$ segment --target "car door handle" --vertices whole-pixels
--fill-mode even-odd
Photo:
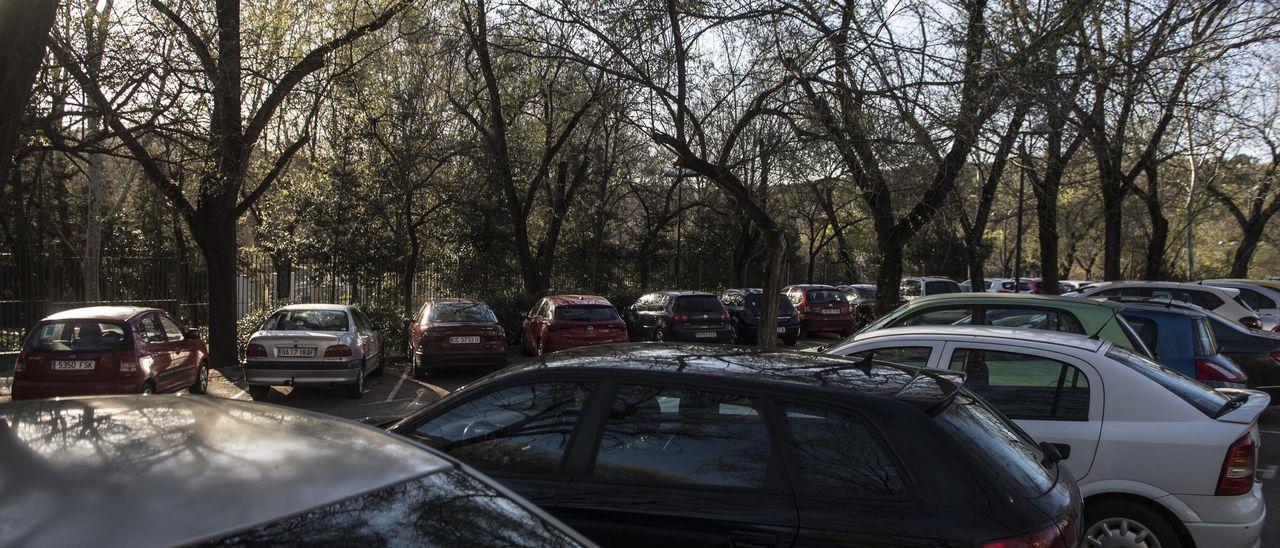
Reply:
[[[755,531],[734,531],[730,533],[730,543],[733,548],[771,548],[777,546],[778,542],[777,536],[771,533]]]

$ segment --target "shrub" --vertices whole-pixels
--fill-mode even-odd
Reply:
[[[292,303],[291,301],[282,301],[265,305],[261,307],[253,309],[248,312],[237,321],[237,363],[244,363],[244,350],[251,335],[258,330],[270,315],[277,309]]]
[[[402,354],[408,346],[408,331],[403,318],[403,312],[400,306],[386,303],[370,303],[359,307],[365,314],[373,325],[380,333],[383,339],[383,351],[392,354]]]

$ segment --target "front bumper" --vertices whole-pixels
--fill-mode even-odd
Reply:
[[[339,362],[276,362],[264,361],[246,362],[243,366],[245,382],[250,385],[279,386],[330,386],[356,383],[361,372],[362,360],[356,359]]]
[[[124,380],[79,382],[15,380],[12,385],[11,400],[45,399],[43,398],[107,395],[138,394],[141,390],[145,379],[138,378]]]

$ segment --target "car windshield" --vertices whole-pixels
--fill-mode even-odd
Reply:
[[[496,318],[491,309],[485,303],[438,303],[431,306],[429,320],[435,322],[456,322],[489,323],[496,322]]]
[[[674,311],[686,313],[703,314],[719,314],[723,311],[723,307],[718,298],[710,295],[704,296],[685,296],[677,297],[674,307]]]
[[[607,321],[620,319],[614,307],[601,305],[572,305],[568,306],[556,306],[553,319],[565,321]]]
[[[795,312],[793,304],[784,296],[779,295],[778,314],[781,316],[788,316]],[[745,297],[745,305],[754,312],[758,312],[761,306],[761,294],[752,294]]]
[[[807,297],[810,302],[844,302],[845,300],[843,294],[839,290],[831,289],[812,289],[807,291]]]
[[[278,311],[274,314],[264,323],[263,330],[270,331],[314,331],[345,332],[349,330],[349,323],[346,313],[341,310],[292,309]]]
[[[1167,389],[1208,416],[1216,418],[1226,410],[1229,400],[1226,396],[1195,380],[1174,370],[1134,353],[1114,346],[1107,354],[1108,357],[1134,370]]]
[[[129,331],[124,323],[104,322],[97,320],[67,320],[56,322],[42,323],[33,330],[26,347],[29,350],[44,351],[111,351],[131,348],[131,339],[128,335]]]
[[[970,394],[962,392],[937,416],[939,423],[947,430],[981,462],[990,467],[992,477],[1002,478],[1006,488],[1018,492],[1025,497],[1036,497],[1048,491],[1056,482],[1056,471],[1047,470],[1041,463],[1042,455],[1038,446],[1029,435],[1014,423]]]

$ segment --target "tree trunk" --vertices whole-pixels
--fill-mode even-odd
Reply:
[[[1148,161],[1144,169],[1148,184],[1145,192],[1135,190],[1136,194],[1145,204],[1151,225],[1151,236],[1147,247],[1145,261],[1144,280],[1168,280],[1168,266],[1165,256],[1169,235],[1169,223],[1162,210],[1162,205],[1159,198],[1158,173],[1153,161]]]
[[[88,177],[87,202],[85,221],[85,243],[83,261],[83,278],[84,300],[94,302],[101,300],[100,287],[100,274],[102,239],[102,225],[101,218],[103,186],[103,153],[90,153],[87,173]],[[96,119],[89,122],[94,126],[93,131],[98,132]]]
[[[1244,227],[1240,243],[1235,252],[1229,277],[1232,278],[1247,279],[1251,261],[1263,234],[1264,223],[1248,225]]]
[[[209,349],[211,365],[216,368],[232,366],[237,364],[238,351],[237,330],[237,245],[234,219],[211,219],[191,227],[195,239],[203,254],[208,274]]]
[[[1121,255],[1123,239],[1123,203],[1125,195],[1122,185],[1118,182],[1104,182],[1102,190],[1103,204],[1104,237],[1103,280],[1113,281],[1122,279],[1121,266]]]
[[[784,257],[786,252],[786,241],[783,232],[779,229],[775,229],[766,233],[768,257],[768,267],[765,272],[764,295],[761,301],[760,324],[760,334],[757,338],[758,349],[769,351],[777,348],[777,336],[764,336],[766,331],[764,319],[778,318],[779,298],[782,286]]]
[[[287,301],[292,299],[292,285],[293,264],[292,259],[284,253],[276,253],[270,255],[275,273],[275,280],[274,296],[277,301]]]
[[[410,243],[409,254],[407,258],[403,269],[401,286],[402,292],[402,305],[406,316],[411,316],[417,308],[417,304],[413,300],[413,285],[416,274],[420,251],[420,246],[415,228],[410,227],[408,236]]]
[[[876,295],[876,316],[885,315],[899,306],[899,297],[903,268],[903,245],[889,238],[878,238],[878,252],[880,259],[876,279],[877,290]]]
[[[1041,266],[1041,274],[1040,293],[1056,295],[1061,274],[1058,269],[1059,240],[1058,227],[1058,201],[1061,180],[1065,165],[1055,165],[1055,161],[1051,159],[1042,178],[1033,178],[1032,189],[1035,196],[1039,244],[1040,248],[1039,258]]]
[[[0,190],[8,179],[22,123],[23,114],[29,102],[33,84],[44,58],[47,37],[54,21],[58,2],[54,0],[4,0],[0,5]]]

